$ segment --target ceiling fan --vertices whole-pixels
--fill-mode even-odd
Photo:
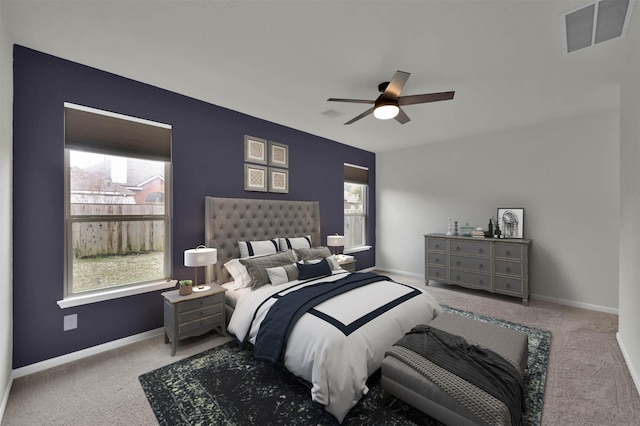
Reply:
[[[376,118],[381,119],[388,119],[395,118],[399,123],[404,124],[411,120],[401,108],[403,106],[447,100],[453,99],[455,93],[454,91],[416,95],[400,96],[402,90],[411,73],[400,71],[396,71],[391,81],[380,83],[377,88],[381,94],[376,100],[365,100],[351,99],[329,98],[328,101],[353,103],[374,104],[371,108],[344,124],[348,125],[373,113]]]

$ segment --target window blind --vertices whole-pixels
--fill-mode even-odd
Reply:
[[[344,164],[344,182],[355,183],[366,185],[368,184],[368,169],[364,167],[356,166],[348,164]]]
[[[171,161],[171,126],[164,124],[108,112],[86,107],[65,103],[64,113],[65,127],[65,148],[103,154],[116,155],[167,162]]]

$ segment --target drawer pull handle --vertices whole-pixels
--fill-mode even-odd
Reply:
[[[455,250],[457,251],[460,251],[460,247],[458,246],[457,245]]]
[[[511,289],[511,284],[509,283],[507,283],[506,286],[507,289]]]
[[[478,267],[479,269],[483,269],[483,264],[479,264]]]
[[[483,253],[483,249],[481,247],[479,250],[479,253]]]
[[[507,250],[506,253],[507,256],[510,256],[511,254],[509,250]]]
[[[439,244],[437,244],[436,243],[435,248],[440,248]]]
[[[506,270],[506,272],[511,272],[511,268],[509,267],[507,267]]]
[[[460,275],[456,276],[456,280],[460,281],[458,280],[460,280],[460,276],[458,276]]]
[[[484,284],[483,280],[481,279],[480,278],[479,283],[480,285]]]
[[[435,273],[435,276],[439,276],[440,274],[437,270]]]
[[[460,266],[460,261],[456,261],[456,266]]]
[[[435,263],[440,263],[440,259],[438,258],[436,258],[435,261]]]

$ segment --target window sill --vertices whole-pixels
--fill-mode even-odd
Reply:
[[[353,247],[346,249],[343,250],[344,255],[345,254],[349,254],[359,252],[371,250],[372,246],[359,246],[357,247]]]
[[[115,299],[155,291],[175,287],[177,280],[171,280],[169,281],[163,281],[123,288],[109,289],[104,291],[88,294],[72,295],[56,302],[61,309],[69,308],[93,303]]]

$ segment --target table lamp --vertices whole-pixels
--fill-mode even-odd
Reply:
[[[193,291],[201,291],[208,290],[210,287],[204,284],[198,284],[197,273],[197,268],[217,263],[217,250],[213,248],[208,248],[202,244],[193,249],[184,250],[184,265],[188,267],[195,267],[195,278]]]
[[[345,237],[340,235],[336,233],[336,234],[328,236],[327,237],[327,246],[336,248],[333,250],[335,250],[334,254],[339,254],[339,252],[338,247],[343,246],[344,246],[344,243]]]

